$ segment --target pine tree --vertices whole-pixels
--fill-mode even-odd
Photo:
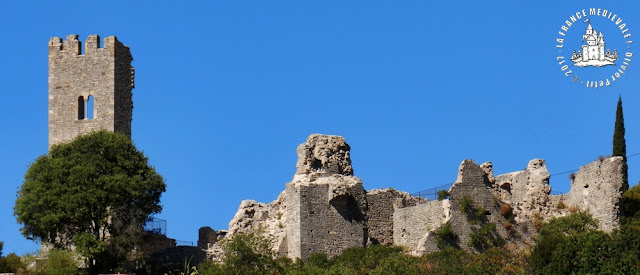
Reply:
[[[614,133],[613,138],[613,152],[612,156],[623,156],[623,183],[621,191],[625,191],[629,189],[628,180],[628,171],[626,151],[625,130],[624,123],[623,110],[621,98],[620,96],[617,105],[615,125]]]

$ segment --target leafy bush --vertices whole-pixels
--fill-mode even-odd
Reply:
[[[448,247],[440,251],[428,254],[420,258],[422,274],[467,274],[465,267],[470,258],[469,254],[461,250],[450,247]]]
[[[448,198],[450,195],[451,194],[447,191],[445,190],[441,190],[437,192],[437,200],[440,201],[441,201]]]
[[[465,213],[469,213],[470,212],[472,208],[474,203],[470,196],[466,195],[465,194],[460,202],[460,207],[461,211]]]
[[[487,223],[481,225],[479,229],[474,230],[470,235],[470,240],[468,246],[472,247],[480,251],[488,249],[492,247],[499,246],[503,244],[503,240],[499,237],[495,231],[496,227],[496,223]]]
[[[622,201],[623,205],[622,206],[625,217],[633,217],[640,209],[640,184],[639,184],[629,189],[623,193]]]
[[[456,247],[457,239],[458,239],[456,234],[455,234],[451,228],[451,226],[450,222],[447,222],[439,228],[436,232],[436,239],[438,248],[442,250],[443,249],[447,247]]]
[[[555,254],[558,247],[567,241],[567,237],[594,230],[597,226],[597,221],[593,220],[590,214],[583,212],[578,212],[564,217],[556,218],[552,218],[548,223],[543,225],[540,229],[539,235],[537,237],[537,244],[534,248],[531,255],[531,266],[535,271],[540,272],[545,270],[552,260],[560,261],[565,259],[555,259]]]
[[[77,267],[77,256],[72,252],[65,250],[54,249],[48,253],[47,258],[46,265],[44,269],[47,275],[65,275],[84,274],[84,272]]]

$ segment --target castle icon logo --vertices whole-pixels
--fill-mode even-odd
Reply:
[[[582,49],[577,52],[574,49],[571,59],[574,65],[579,67],[592,66],[599,67],[611,65],[615,65],[615,62],[618,58],[617,51],[615,48],[612,53],[608,48],[605,54],[605,42],[603,32],[599,32],[593,28],[589,18],[583,22],[588,23],[585,33],[582,37],[582,43],[583,41]]]
[[[617,14],[608,10],[599,8],[581,9],[568,17],[558,32],[559,36],[556,40],[556,47],[558,51],[557,61],[561,71],[575,83],[581,84],[588,88],[596,88],[608,86],[623,77],[630,65],[633,54],[631,50],[632,43],[630,30],[627,23]],[[581,30],[580,26],[584,26],[584,32],[572,32],[572,26]],[[571,50],[564,51],[565,46]],[[605,33],[608,37],[605,44]],[[617,49],[621,49],[620,56]]]

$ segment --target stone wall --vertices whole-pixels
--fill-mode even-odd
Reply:
[[[622,157],[611,157],[601,160],[597,160],[581,167],[575,176],[571,183],[571,188],[568,194],[564,196],[565,202],[569,207],[575,207],[588,212],[599,222],[599,228],[605,232],[609,232],[618,227],[618,219],[620,215],[620,208],[622,192],[620,190],[623,182],[622,175],[622,169],[623,161]]]
[[[367,218],[366,214],[367,206],[365,193],[360,179],[351,176],[331,175],[333,176],[316,178],[298,177],[296,181],[289,183],[286,188],[288,221],[287,234],[289,257],[305,259],[313,253],[324,253],[330,256],[338,255],[344,250],[351,247],[364,247],[367,241]]]
[[[516,216],[516,221],[527,221],[538,215],[546,219],[553,216],[550,212],[553,206],[551,200],[550,194],[551,188],[549,184],[550,175],[546,167],[546,162],[541,159],[533,159],[528,163],[527,168],[523,171],[514,172],[497,176],[495,181],[494,188],[501,201],[512,206],[514,215]]]
[[[368,236],[370,244],[394,245],[393,229],[395,208],[402,207],[414,206],[421,202],[427,202],[419,198],[410,196],[408,193],[395,190],[391,188],[387,188],[383,189],[377,189],[367,192],[366,197],[367,195],[368,210],[367,214],[368,220]]]
[[[412,253],[417,255],[438,250],[434,239],[433,232],[439,228],[450,219],[450,204],[448,199],[441,201],[429,201],[423,202],[417,205],[403,208],[397,208],[393,215],[392,224],[394,245],[402,246],[409,249]]]
[[[131,65],[132,57],[128,47],[119,42],[115,36],[107,37],[104,41],[104,47],[100,48],[100,38],[96,35],[89,36],[86,41],[84,55],[81,51],[81,43],[78,39],[78,35],[68,35],[64,41],[56,36],[49,40],[49,102],[48,106],[49,146],[60,143],[67,142],[79,135],[102,129],[118,132],[130,137],[131,133],[132,104],[133,69]],[[93,115],[93,119],[83,119],[91,116],[84,113],[84,102],[91,95],[94,103],[93,110],[86,110]]]
[[[297,172],[276,201],[266,204],[248,200],[242,202],[236,215],[230,224],[230,235],[259,229],[273,241],[273,249],[283,256],[306,259],[313,253],[323,253],[333,257],[350,247],[360,247],[370,244],[397,245],[405,247],[412,254],[417,255],[438,251],[436,231],[449,222],[455,237],[449,244],[470,252],[479,252],[486,248],[470,246],[473,234],[479,232],[483,225],[494,226],[487,236],[499,243],[519,247],[531,244],[541,222],[553,218],[567,215],[574,209],[588,211],[600,224],[600,228],[609,232],[617,227],[622,181],[620,157],[596,161],[580,168],[568,194],[551,196],[549,182],[550,177],[544,159],[532,159],[524,170],[493,177],[493,165],[490,161],[480,165],[471,160],[464,160],[460,165],[456,181],[449,190],[450,198],[440,201],[430,201],[411,196],[404,192],[388,189],[373,190],[367,193],[362,186],[362,181],[353,175],[348,143],[341,136],[310,135],[298,148]],[[219,247],[215,244],[206,252],[212,255],[219,255]],[[462,208],[462,201],[470,202],[466,210]]]

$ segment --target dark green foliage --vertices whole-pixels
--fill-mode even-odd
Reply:
[[[100,131],[78,137],[69,143],[54,145],[48,155],[39,156],[26,172],[24,183],[19,191],[14,210],[18,222],[23,225],[22,232],[25,237],[51,244],[57,248],[66,248],[73,245],[81,255],[86,256],[92,273],[111,271],[124,259],[139,239],[144,223],[149,215],[161,211],[160,198],[166,187],[162,178],[148,163],[148,159],[123,135],[106,131]]]
[[[22,262],[21,258],[14,253],[11,253],[4,257],[2,257],[0,253],[0,273],[16,273],[22,270],[26,270],[26,265]],[[1,251],[1,246],[0,249]]]
[[[553,218],[548,223],[543,225],[537,238],[537,244],[534,248],[531,255],[531,267],[538,273],[544,273],[545,268],[554,260],[558,261],[563,259],[555,259],[555,253],[559,246],[568,240],[569,236],[572,236],[592,231],[597,227],[597,221],[593,220],[590,214],[583,212],[578,212],[565,217]]]
[[[623,112],[621,97],[620,96],[617,104],[615,125],[613,137],[613,151],[612,156],[623,156],[623,185],[620,190],[624,192],[629,189],[628,178],[628,171],[626,150],[625,131]]]
[[[448,198],[450,195],[448,191],[444,190],[441,190],[437,192],[437,200],[440,201],[441,201]]]
[[[589,231],[572,234],[566,237],[566,239],[558,244],[552,255],[550,263],[542,269],[542,274],[606,274],[605,270],[612,260],[610,247],[611,243],[611,239],[606,233],[596,230],[589,230]],[[610,272],[615,270],[613,268]]]
[[[269,241],[257,233],[250,233],[244,234],[235,234],[231,240],[222,244],[222,247],[225,252],[223,262],[228,269],[238,273],[230,273],[233,274],[264,274],[269,273],[268,271],[275,267],[274,254],[269,247]]]
[[[472,260],[468,263],[466,273],[469,274],[526,274],[525,268],[526,262],[519,262],[514,252],[510,252],[502,248],[495,247],[489,249],[482,253],[474,256]]]
[[[422,268],[427,272],[421,274],[466,274],[466,266],[471,257],[469,254],[461,250],[449,247],[438,252],[432,253],[421,257]]]
[[[457,236],[453,230],[452,230],[450,222],[447,222],[439,228],[436,232],[436,239],[438,248],[442,250],[443,249],[447,247],[457,247],[457,240],[458,240]]]
[[[639,184],[629,189],[623,193],[622,202],[623,212],[626,217],[632,217],[636,215],[640,209],[640,184]]]
[[[464,195],[461,201],[460,202],[460,207],[461,211],[465,213],[469,213],[470,212],[474,202],[473,201],[468,195]]]
[[[477,250],[482,251],[494,247],[502,245],[504,242],[496,232],[496,223],[484,223],[477,229],[474,228],[472,233],[470,235],[471,240],[469,241],[468,246],[475,248]]]

